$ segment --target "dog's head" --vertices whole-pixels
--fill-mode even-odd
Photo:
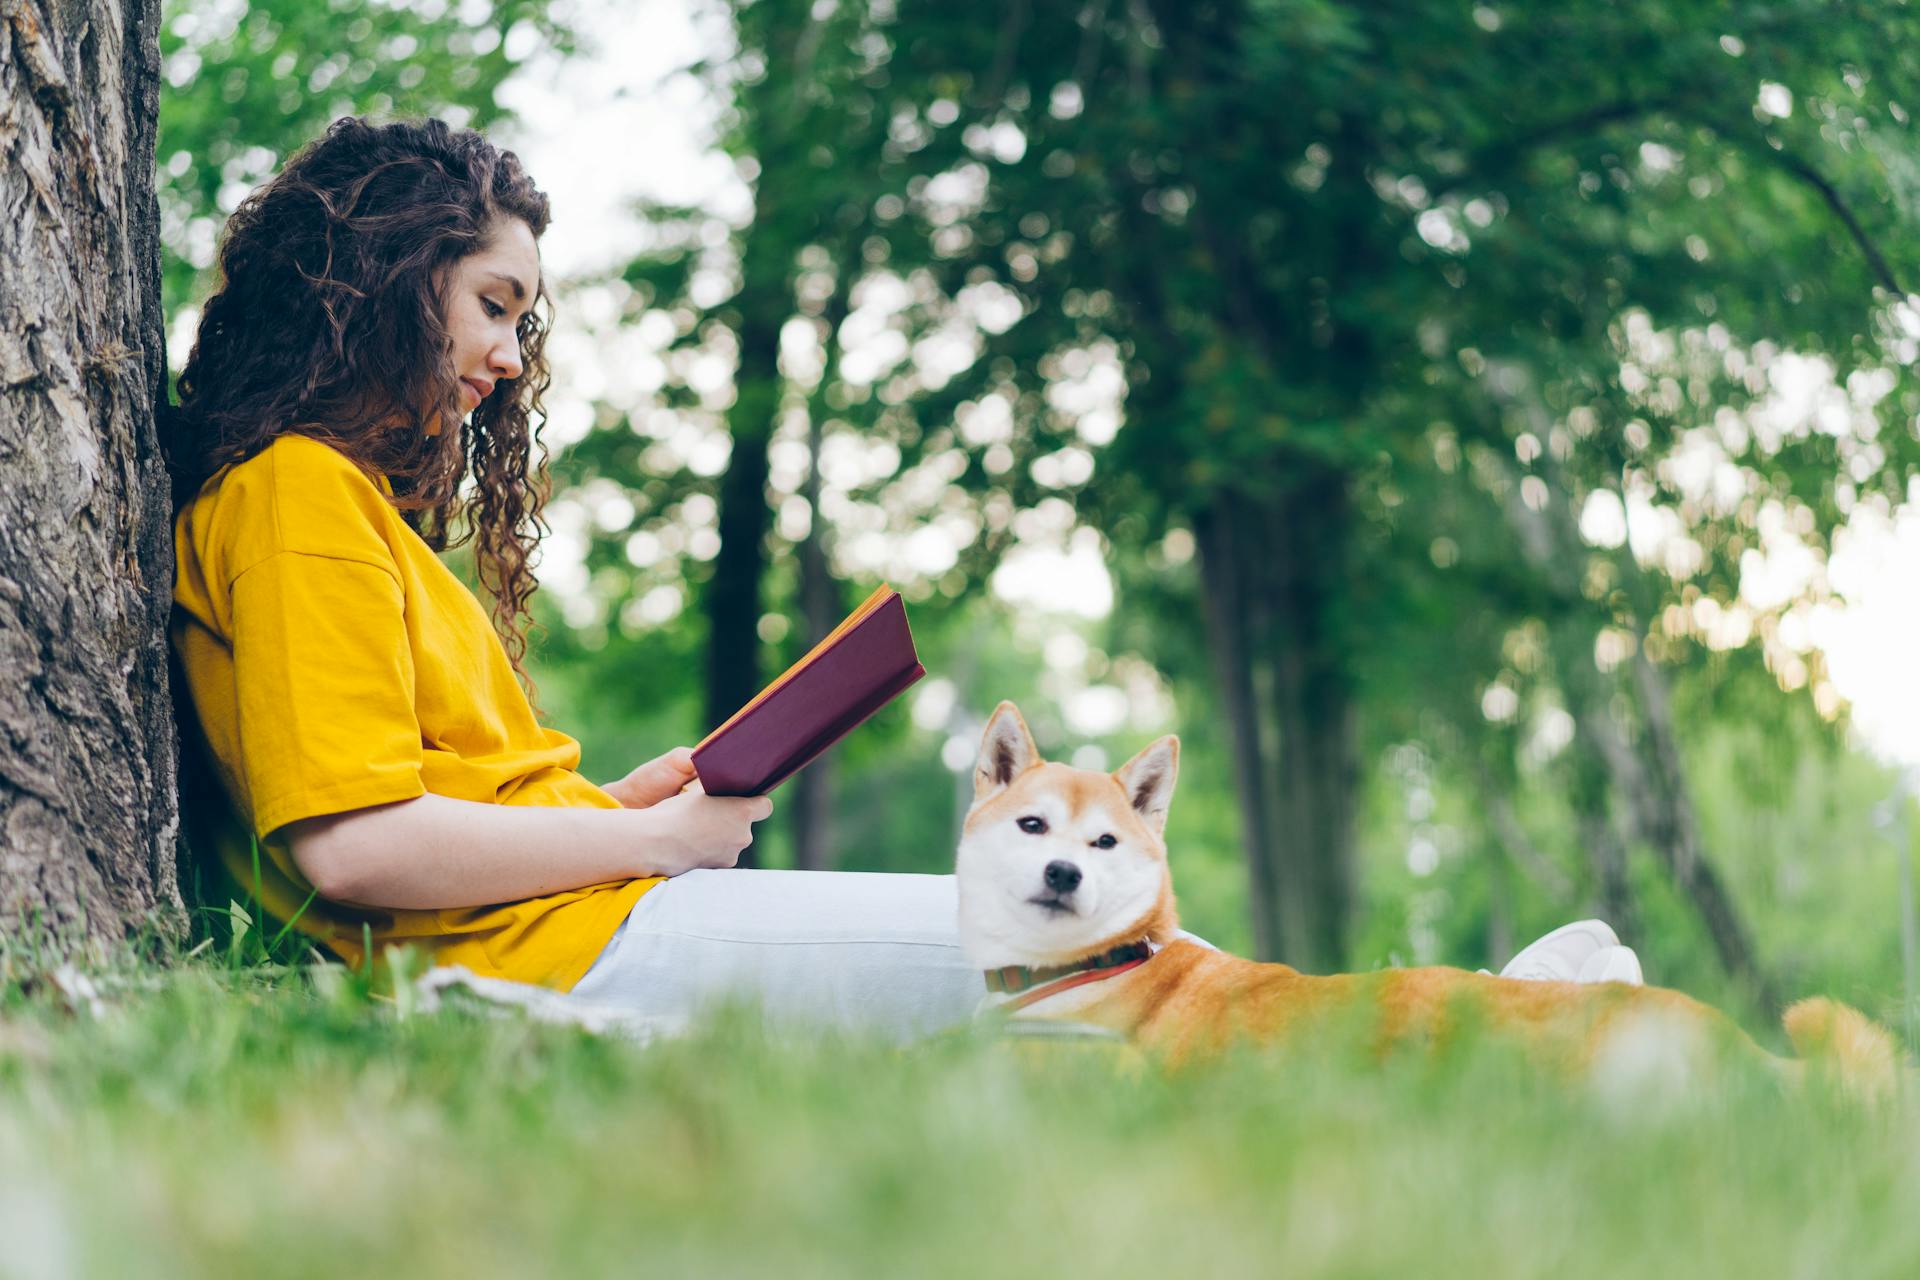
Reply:
[[[1015,705],[1002,701],[986,727],[975,774],[975,797],[964,824],[957,865],[961,939],[970,961],[984,969],[1016,964],[1035,966],[1065,964],[1144,937],[1165,942],[1177,928],[1163,834],[1177,769],[1178,739],[1170,735],[1157,740],[1112,774],[1043,761]]]

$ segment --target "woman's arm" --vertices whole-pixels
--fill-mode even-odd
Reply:
[[[694,792],[671,797],[642,809],[519,806],[465,801],[429,794],[411,800],[300,820],[283,827],[295,864],[324,898],[372,907],[418,909],[470,907],[517,900],[625,878],[677,874],[698,867],[731,867],[752,838],[751,824],[770,815],[772,802],[765,797],[716,797]]]

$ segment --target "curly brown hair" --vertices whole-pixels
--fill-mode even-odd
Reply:
[[[347,116],[287,161],[280,174],[245,199],[227,222],[219,257],[221,284],[203,309],[193,350],[178,380],[169,458],[177,512],[219,468],[254,457],[279,435],[295,433],[325,441],[367,471],[386,476],[403,517],[436,553],[475,540],[475,573],[493,599],[492,619],[515,672],[532,693],[522,662],[535,582],[528,561],[547,528],[540,515],[552,487],[538,434],[550,371],[543,353],[551,302],[543,283],[518,328],[523,373],[505,380],[468,416],[451,354],[444,289],[453,263],[488,246],[500,219],[522,220],[537,239],[549,224],[549,203],[512,153],[436,119],[378,124]],[[463,422],[460,432],[423,430],[435,421]]]

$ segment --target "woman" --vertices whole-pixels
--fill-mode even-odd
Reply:
[[[580,776],[578,743],[538,723],[519,680],[545,476],[532,460],[533,428],[548,379],[538,243],[549,209],[512,154],[436,121],[379,125],[344,118],[235,211],[221,248],[222,288],[207,304],[180,386],[175,446],[177,572],[172,637],[205,758],[221,785],[221,830],[200,833],[238,887],[352,964],[388,943],[422,942],[440,963],[568,991],[600,962],[586,991],[664,1013],[686,1012],[718,989],[746,988],[777,1014],[911,1032],[965,1019],[983,988],[957,950],[951,877],[729,872],[771,801],[701,794],[685,747],[654,758],[603,788]],[[470,536],[493,618],[433,554]]]
[[[538,245],[549,207],[512,154],[437,121],[379,125],[343,118],[235,211],[221,247],[222,288],[207,302],[180,389],[174,443],[177,573],[171,635],[199,744],[222,793],[194,807],[221,820],[199,834],[237,888],[353,965],[389,943],[421,942],[443,963],[666,1015],[686,1015],[718,993],[744,992],[779,1017],[910,1035],[966,1019],[984,988],[957,948],[952,877],[730,870],[771,801],[707,796],[697,787],[688,749],[677,748],[600,787],[578,774],[578,743],[539,724],[521,684],[533,552],[547,483],[532,438],[548,378]],[[493,616],[434,555],[471,537]]]

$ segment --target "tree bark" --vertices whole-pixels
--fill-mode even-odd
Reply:
[[[1275,842],[1272,827],[1273,798],[1268,792],[1271,749],[1263,738],[1253,682],[1253,636],[1248,604],[1248,557],[1241,552],[1238,513],[1233,503],[1226,499],[1195,515],[1194,524],[1201,573],[1209,652],[1228,725],[1243,852],[1249,872],[1249,906],[1255,953],[1264,960],[1288,954],[1292,940],[1280,910],[1281,893],[1272,857]]]
[[[1194,519],[1207,611],[1209,646],[1229,724],[1257,953],[1312,971],[1329,971],[1343,964],[1354,890],[1354,798],[1358,783],[1357,705],[1334,622],[1331,596],[1343,571],[1349,518],[1344,484],[1337,474],[1294,478],[1281,493],[1254,497],[1228,491]]]
[[[755,186],[755,220],[742,238],[740,289],[730,304],[738,351],[734,402],[726,416],[732,451],[717,494],[719,548],[704,596],[707,625],[705,708],[709,726],[717,726],[759,692],[763,682],[759,634],[772,516],[766,489],[770,471],[768,451],[775,430],[785,385],[779,366],[779,331],[794,311],[794,254],[800,246],[791,235],[794,204],[788,190],[787,175],[804,170],[804,140],[795,136],[799,89],[807,64],[795,57],[810,50],[817,24],[813,17],[774,9],[762,50],[771,66],[794,66],[794,78],[772,76],[746,91],[747,111],[761,172]],[[738,863],[747,867],[755,861],[751,847]]]
[[[777,367],[778,324],[766,299],[743,290],[735,403],[728,417],[731,451],[718,496],[719,547],[705,595],[707,628],[706,665],[706,724],[718,727],[763,687],[758,626],[762,610],[762,587],[768,563],[766,542],[772,519],[765,488],[769,477],[768,450],[782,386]],[[754,849],[742,852],[739,866],[755,865]]]
[[[155,414],[166,395],[154,155],[158,105],[158,0],[49,4],[40,0],[0,0],[0,426],[0,936],[33,929],[60,954],[77,947],[98,951],[140,934],[177,938],[185,925],[178,892],[176,746],[169,691],[166,628],[172,581],[171,504]]]
[[[1562,615],[1552,621],[1548,632],[1556,670],[1574,718],[1578,747],[1568,766],[1571,775],[1568,798],[1596,885],[1602,917],[1625,939],[1638,937],[1640,909],[1628,875],[1628,849],[1616,823],[1612,807],[1614,767],[1610,762],[1626,750],[1608,707],[1610,687],[1593,664],[1594,628],[1572,615]]]
[[[1648,794],[1642,810],[1642,832],[1673,880],[1695,904],[1724,967],[1761,1007],[1771,1010],[1781,1003],[1768,975],[1760,966],[1748,932],[1724,884],[1703,848],[1673,724],[1665,675],[1645,656],[1644,643],[1637,647],[1633,662],[1634,683],[1652,767],[1641,769],[1643,787]]]
[[[719,547],[705,595],[708,627],[706,716],[709,727],[718,725],[748,701],[762,686],[758,625],[762,610],[762,585],[767,565],[766,539],[772,522],[766,491],[769,472],[768,450],[782,386],[777,366],[778,319],[768,312],[784,313],[784,307],[744,292],[738,302],[743,314],[738,330],[740,350],[735,402],[727,417],[732,451],[719,485],[718,508]]]
[[[1487,924],[1483,952],[1490,963],[1504,965],[1514,954],[1511,878],[1512,866],[1500,841],[1491,838],[1484,843],[1488,880]]]
[[[1276,854],[1287,899],[1281,906],[1294,914],[1297,937],[1289,963],[1309,971],[1328,972],[1344,967],[1356,882],[1354,839],[1359,779],[1357,701],[1346,659],[1350,647],[1338,633],[1338,594],[1345,588],[1350,515],[1345,475],[1308,469],[1266,510],[1269,538],[1260,553],[1272,583],[1263,597],[1272,677],[1271,704],[1278,727]]]
[[[838,255],[839,277],[822,315],[824,359],[820,377],[808,400],[808,468],[801,492],[809,511],[808,532],[798,547],[799,605],[805,646],[810,649],[829,634],[844,614],[845,604],[831,572],[829,530],[821,508],[822,479],[820,465],[829,406],[826,393],[833,386],[838,369],[839,333],[849,311],[854,264],[848,259],[853,246],[842,246]],[[833,815],[834,765],[831,751],[817,759],[797,776],[791,809],[795,868],[806,870],[830,870],[836,860]]]
[[[818,500],[819,427],[817,422],[810,433],[811,456],[806,495],[810,505],[812,525],[798,550],[803,641],[809,649],[827,636],[842,616],[841,602],[830,570]],[[805,870],[830,870],[835,862],[833,811],[834,762],[830,752],[815,760],[794,779],[795,789],[791,808],[795,868]]]

